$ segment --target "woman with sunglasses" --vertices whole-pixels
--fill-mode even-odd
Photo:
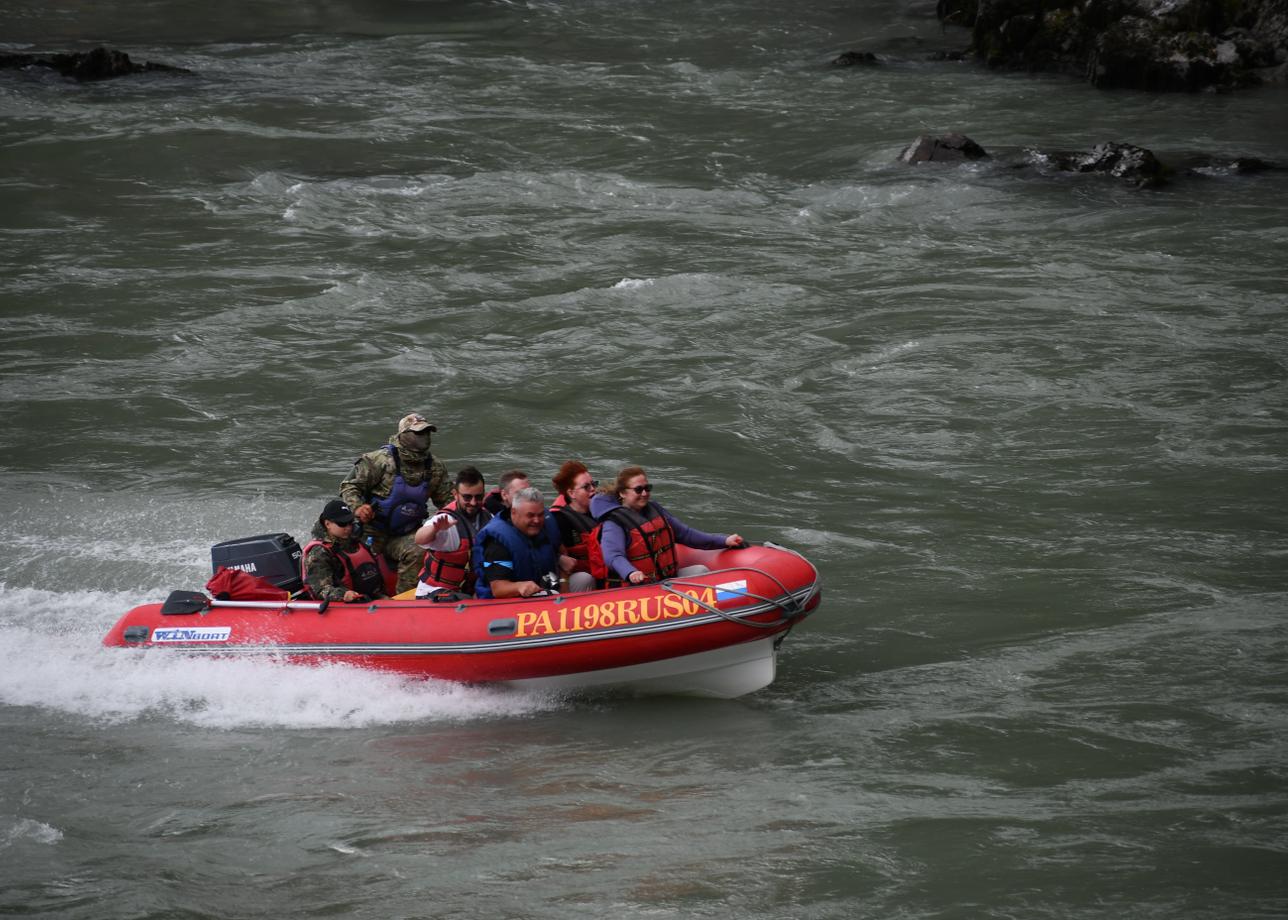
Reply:
[[[575,564],[568,577],[568,589],[573,592],[592,590],[603,587],[607,573],[597,540],[593,533],[597,524],[590,512],[591,499],[598,484],[582,462],[569,460],[563,463],[551,480],[559,494],[550,507],[550,512],[559,526],[563,552],[574,560]]]
[[[591,501],[591,513],[600,524],[600,545],[610,578],[632,585],[672,577],[687,577],[709,571],[705,566],[697,565],[679,568],[675,548],[677,544],[702,549],[734,548],[744,546],[743,538],[736,534],[711,534],[690,527],[677,519],[661,505],[651,500],[652,486],[644,469],[638,466],[628,466],[619,471],[615,482],[602,489]]]
[[[302,574],[310,595],[317,600],[329,600],[350,603],[385,596],[383,579],[375,557],[354,536],[355,515],[343,501],[335,499],[327,503],[314,526],[311,539],[302,550]]]

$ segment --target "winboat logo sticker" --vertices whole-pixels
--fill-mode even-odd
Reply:
[[[208,628],[157,628],[152,631],[151,641],[155,643],[217,642],[228,642],[231,632],[231,627],[210,627]]]

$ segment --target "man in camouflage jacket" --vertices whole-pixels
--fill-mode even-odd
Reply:
[[[363,538],[374,555],[383,555],[398,570],[397,594],[415,588],[426,551],[414,542],[415,526],[408,533],[392,534],[385,529],[372,503],[389,497],[394,489],[397,466],[406,485],[415,488],[428,480],[428,499],[436,508],[451,500],[451,480],[445,464],[430,453],[430,434],[437,430],[421,414],[412,413],[401,419],[396,432],[387,445],[359,456],[349,476],[341,483],[339,495],[363,525]],[[390,447],[397,453],[398,464],[394,460]]]

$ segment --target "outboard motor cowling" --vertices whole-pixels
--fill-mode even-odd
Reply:
[[[222,567],[243,571],[262,578],[287,591],[294,593],[302,590],[301,565],[302,550],[294,538],[285,532],[249,537],[217,544],[211,547],[212,572],[216,572]]]

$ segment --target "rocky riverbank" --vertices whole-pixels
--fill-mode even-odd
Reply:
[[[971,53],[990,67],[1066,73],[1082,77],[1098,87],[1161,91],[1212,91],[1288,82],[1288,0],[939,0],[937,11],[942,22],[971,28]]]

